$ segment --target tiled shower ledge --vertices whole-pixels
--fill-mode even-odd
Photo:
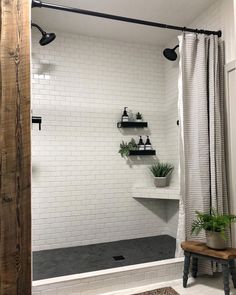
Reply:
[[[132,194],[133,198],[137,198],[154,199],[160,199],[175,200],[179,200],[180,198],[179,188],[177,187],[155,188],[157,187],[133,187],[132,190]]]
[[[183,258],[176,258],[160,261],[152,262],[135,265],[113,268],[114,269],[103,270],[92,272],[59,277],[43,280],[33,281],[33,295],[96,295],[138,287],[166,281],[179,279],[182,277],[183,263]]]

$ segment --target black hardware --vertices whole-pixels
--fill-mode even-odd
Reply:
[[[34,27],[35,27],[41,32],[42,36],[39,42],[41,46],[44,46],[50,43],[56,38],[56,34],[54,33],[48,33],[43,30],[40,26],[34,23],[31,23],[31,26]]]
[[[113,256],[113,259],[116,261],[125,260],[125,257],[121,255],[117,256]]]
[[[38,7],[39,8],[46,8],[53,9],[70,12],[77,13],[85,15],[93,16],[103,18],[109,19],[126,22],[149,26],[162,28],[176,30],[188,32],[198,33],[202,34],[211,35],[211,34],[216,35],[221,38],[222,33],[219,29],[219,31],[204,30],[203,29],[199,30],[194,29],[185,27],[182,27],[171,25],[148,21],[137,19],[114,15],[103,13],[76,8],[70,7],[54,4],[42,2],[41,0],[32,0],[32,8]]]
[[[41,8],[42,6],[42,1],[38,0],[33,0],[32,3],[32,8],[37,7]]]
[[[43,117],[32,116],[32,123],[35,124],[33,123],[39,124],[39,130],[41,130],[42,118]]]
[[[146,122],[138,122],[132,121],[134,122],[118,122],[117,125],[118,128],[146,128],[148,127],[148,123]]]
[[[36,24],[31,22],[31,26],[34,27],[35,27],[43,34],[41,35],[45,34],[45,32],[40,26]]]
[[[171,49],[172,48],[168,48],[164,49],[163,54],[167,59],[171,61],[175,61],[177,58],[177,54],[175,50],[180,46],[178,45],[175,46],[175,47]]]
[[[130,150],[129,152],[129,156],[151,156],[156,155],[156,150]]]
[[[177,120],[177,124],[179,127],[179,120]]]

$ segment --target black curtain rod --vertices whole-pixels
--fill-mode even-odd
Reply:
[[[115,20],[132,23],[144,25],[149,26],[162,28],[176,30],[187,32],[191,32],[196,33],[210,35],[216,35],[221,38],[222,33],[219,29],[219,31],[215,31],[200,29],[195,29],[170,25],[154,22],[137,19],[114,15],[108,14],[92,11],[75,8],[59,5],[57,5],[49,3],[45,3],[40,0],[32,0],[32,8],[36,7],[41,8],[46,8],[64,11],[76,13],[103,18]]]

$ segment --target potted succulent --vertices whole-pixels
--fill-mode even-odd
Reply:
[[[164,187],[168,186],[169,182],[169,178],[174,168],[173,164],[165,163],[158,162],[150,167],[150,171],[151,171],[154,177],[154,183],[156,187]]]
[[[122,142],[120,145],[120,148],[119,153],[120,153],[122,157],[126,157],[129,156],[130,150],[137,150],[138,148],[138,146],[133,138],[132,138],[130,142],[127,143],[123,141]]]
[[[139,112],[137,113],[136,114],[136,122],[142,122],[143,117],[141,113]]]
[[[197,235],[203,230],[205,230],[206,234],[206,243],[209,248],[220,250],[224,249],[227,247],[226,243],[227,239],[226,232],[233,222],[236,222],[236,215],[226,214],[221,214],[216,211],[217,210],[212,209],[211,208],[210,213],[202,213],[198,211],[196,211],[196,215],[197,215],[196,219],[193,221],[192,226],[192,234],[196,234]]]

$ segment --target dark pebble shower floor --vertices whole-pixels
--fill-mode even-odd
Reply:
[[[33,280],[38,280],[61,276],[69,275],[100,270],[149,262],[157,261],[174,258],[175,254],[176,242],[175,238],[167,235],[160,235],[158,236],[141,238],[137,239],[124,240],[113,242],[82,246],[56,249],[39,251],[33,252]]]

